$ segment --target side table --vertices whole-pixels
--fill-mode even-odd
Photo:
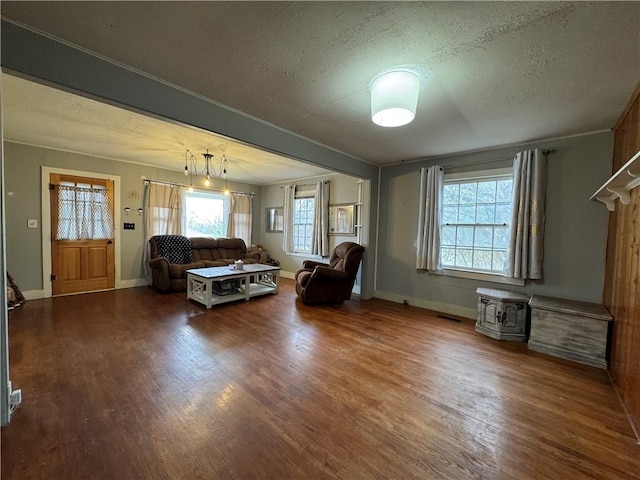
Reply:
[[[476,292],[478,296],[478,315],[475,330],[480,333],[499,340],[519,341],[524,342],[526,338],[528,295],[504,290],[482,288],[478,288]]]

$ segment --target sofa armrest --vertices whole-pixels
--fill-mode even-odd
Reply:
[[[259,263],[261,255],[260,252],[255,251],[257,252],[247,252],[242,258],[243,262],[245,260],[252,260],[256,262],[254,263]]]
[[[310,269],[312,270],[318,266],[320,266],[330,268],[330,266],[329,265],[325,263],[312,260],[305,260],[303,263],[302,268],[306,269]]]
[[[152,283],[160,292],[167,292],[171,290],[171,285],[169,267],[169,261],[163,257],[158,257],[153,259],[149,260],[148,264],[151,269],[152,277]]]
[[[168,274],[169,264],[169,260],[163,257],[157,257],[149,260],[148,264],[150,268],[155,269],[159,269],[166,270]]]

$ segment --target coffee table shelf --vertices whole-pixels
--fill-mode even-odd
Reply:
[[[249,264],[244,266],[243,270],[238,270],[233,267],[215,267],[187,270],[187,298],[194,300],[205,305],[207,309],[215,305],[240,300],[248,300],[253,297],[269,294],[278,294],[279,288],[278,284],[280,268],[261,264]],[[213,282],[238,279],[240,283],[238,292],[224,295],[218,295],[213,290]]]

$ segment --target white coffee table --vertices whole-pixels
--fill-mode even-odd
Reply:
[[[278,284],[280,267],[276,267],[262,264],[245,264],[243,270],[237,270],[235,266],[203,268],[187,270],[187,297],[205,305],[208,310],[213,305],[225,303],[237,300],[248,300],[252,297],[268,294],[278,294],[279,289]],[[213,282],[229,279],[240,279],[240,287],[238,292],[225,295],[218,295],[213,292]]]

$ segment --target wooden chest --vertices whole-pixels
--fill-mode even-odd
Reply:
[[[478,288],[476,292],[478,296],[478,314],[475,331],[499,340],[526,341],[527,313],[527,303],[529,299],[528,295],[503,290],[483,288]]]
[[[607,353],[608,339],[612,318],[608,311],[603,305],[534,295],[529,302],[531,309],[531,329],[528,348],[537,351],[600,368],[607,369]]]

